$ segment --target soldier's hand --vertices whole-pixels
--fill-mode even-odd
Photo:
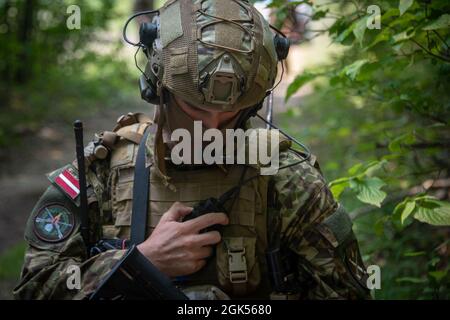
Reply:
[[[170,277],[188,275],[196,272],[202,268],[206,263],[206,259],[211,255],[213,248],[211,247],[221,241],[221,234],[217,231],[212,231],[200,234],[199,231],[210,226],[217,224],[225,225],[228,224],[228,217],[223,213],[209,213],[188,221],[180,222],[182,218],[190,213],[193,209],[177,202],[162,216],[160,221],[148,239],[137,246],[138,250],[144,255],[161,271]]]

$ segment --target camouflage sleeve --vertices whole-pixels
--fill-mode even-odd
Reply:
[[[352,230],[352,223],[342,206],[335,201],[319,169],[310,162],[304,162],[281,170],[274,178],[274,190],[277,215],[281,218],[281,246],[286,248],[294,256],[297,267],[301,298],[306,299],[348,299],[371,298],[366,286],[366,270],[362,261],[357,241]],[[282,156],[280,166],[298,163],[300,157],[292,151]]]
[[[89,296],[100,282],[110,271],[126,252],[125,250],[111,250],[88,259],[85,244],[79,232],[80,223],[79,210],[75,203],[52,184],[39,200],[32,212],[28,221],[25,232],[25,238],[29,245],[26,252],[20,281],[13,293],[16,299],[83,299]]]

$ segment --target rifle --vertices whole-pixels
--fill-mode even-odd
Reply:
[[[141,254],[134,244],[121,260],[115,265],[113,269],[98,286],[94,293],[90,296],[89,300],[189,300],[183,292],[173,285],[172,281],[164,274],[155,267],[146,257]]]

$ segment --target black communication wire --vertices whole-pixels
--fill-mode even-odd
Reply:
[[[271,122],[268,121],[258,114],[256,114],[257,117],[270,126],[270,127],[275,129],[282,133],[283,135],[296,144],[306,151],[306,156],[305,161],[306,161],[310,160],[311,156],[311,152],[309,148],[305,145],[292,136],[288,134],[278,127]]]
[[[159,12],[159,10],[147,10],[149,11],[144,11],[136,13],[133,15],[129,17],[124,26],[123,31],[123,39],[129,44],[133,46],[137,46],[142,47],[143,45],[139,42],[135,43],[130,41],[127,36],[126,34],[128,26],[129,23],[134,19],[139,16],[150,14],[154,14]]]
[[[134,60],[136,68],[138,69],[148,82],[149,81],[150,81],[149,77],[147,75],[141,68],[138,63],[137,58],[137,56],[139,52],[141,49],[141,47],[139,46],[134,55]]]

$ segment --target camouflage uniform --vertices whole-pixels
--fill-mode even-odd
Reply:
[[[228,211],[230,223],[222,229],[222,240],[215,248],[215,254],[201,271],[175,281],[187,293],[208,286],[218,287],[233,298],[277,298],[272,292],[265,252],[276,242],[293,272],[300,299],[348,299],[368,297],[365,269],[351,227],[351,222],[344,210],[333,198],[314,160],[306,160],[285,143],[280,145],[280,171],[274,176],[260,176],[259,167],[242,165],[177,166],[164,159],[162,129],[147,140],[147,164],[151,165],[147,236],[153,231],[162,215],[176,200],[191,207],[202,200],[212,197],[217,198],[230,188],[238,185],[243,167],[249,167],[247,175],[258,177],[241,186],[238,195]],[[139,142],[148,126],[156,125],[157,129],[165,128],[164,115],[168,108],[163,98],[166,91],[192,105],[206,110],[239,111],[248,118],[273,88],[277,72],[277,62],[286,58],[288,47],[280,35],[274,36],[269,25],[247,0],[169,0],[161,10],[156,24],[141,27],[141,44],[149,62],[141,80],[141,94],[145,100],[154,103],[159,100],[159,116],[153,124],[146,116],[129,114],[121,118],[113,132],[99,134],[109,151],[107,157],[93,157],[100,141],[94,140],[86,149],[88,164],[88,194],[91,244],[103,239],[128,239],[130,235],[134,173]],[[89,257],[80,230],[80,210],[77,195],[77,171],[73,164],[49,174],[51,185],[35,206],[26,227],[25,237],[29,245],[25,258],[21,281],[14,291],[15,297],[23,299],[86,299],[127,253],[126,248],[117,248]],[[67,282],[71,266],[79,266],[81,271],[81,289],[68,289]],[[108,144],[107,137],[115,137]],[[190,119],[185,125],[193,125]]]
[[[368,291],[365,286],[364,266],[346,214],[333,198],[314,159],[280,170],[275,176],[261,176],[254,182],[241,191],[240,197],[234,207],[238,211],[244,212],[249,206],[249,200],[254,201],[256,207],[265,202],[268,210],[258,210],[265,215],[256,218],[261,231],[256,230],[256,261],[260,274],[254,277],[249,270],[249,280],[257,284],[246,297],[268,298],[271,291],[268,281],[267,270],[262,251],[267,247],[267,239],[278,237],[282,239],[281,248],[291,253],[298,272],[301,299],[351,299],[368,297]],[[52,184],[37,203],[28,222],[25,237],[29,244],[25,257],[21,280],[14,292],[15,298],[28,299],[86,299],[101,281],[124,255],[126,250],[112,250],[87,258],[85,245],[79,233],[79,208],[76,201]],[[89,196],[92,240],[115,237],[123,240],[129,237],[131,190],[122,186],[128,186],[134,166],[135,144],[121,137],[109,159],[93,161],[89,168]],[[36,236],[34,219],[41,208],[57,202],[71,211],[75,217],[75,229],[65,240],[54,243],[46,242]],[[221,255],[218,249],[217,258],[210,261],[204,269],[192,277],[194,286],[216,282],[213,278],[218,276],[217,265]],[[79,265],[81,270],[81,290],[68,290],[66,283],[70,274],[67,270],[70,265]],[[162,213],[172,204],[168,202],[162,205],[154,203],[150,207],[150,214],[148,234],[154,229]],[[233,165],[225,173],[216,166],[210,166],[205,169],[213,181],[219,181],[222,186],[226,177],[233,175]],[[302,156],[288,149],[280,153],[280,168],[297,163]],[[151,187],[156,198],[165,187],[162,182],[159,186],[152,182]],[[203,197],[216,196],[223,191],[209,187]],[[233,228],[233,224],[249,224],[241,218],[241,222],[231,220],[231,226],[225,226],[223,233],[226,237],[228,228]],[[267,200],[256,204],[262,193],[253,189],[267,190]],[[189,175],[189,170],[174,167],[169,170],[179,170],[183,176]],[[247,229],[239,229],[240,233],[255,232],[255,227]],[[152,172],[152,181],[162,181]],[[233,291],[229,288],[224,290],[234,298]],[[143,125],[134,124],[128,128],[138,128]],[[48,176],[57,176],[64,168]],[[248,264],[252,263],[252,257],[247,257]],[[175,194],[167,188],[166,194]],[[183,200],[176,195],[175,200]],[[221,242],[216,248],[223,247]],[[190,200],[186,205],[193,205]],[[149,162],[152,156],[149,151]]]

